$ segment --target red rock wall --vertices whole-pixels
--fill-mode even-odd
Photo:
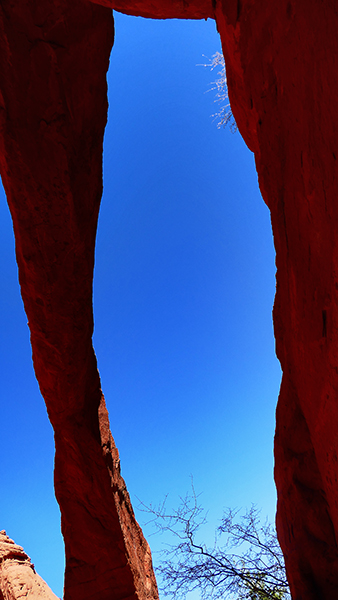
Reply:
[[[337,210],[337,99],[336,71],[338,10],[334,1],[308,0],[218,0],[211,2],[200,0],[101,0],[91,4],[85,0],[12,3],[4,0],[0,6],[0,168],[13,217],[20,281],[31,333],[35,369],[56,436],[55,487],[62,514],[62,526],[66,548],[65,599],[156,598],[156,586],[152,573],[149,549],[137,525],[118,466],[118,455],[111,436],[92,347],[92,276],[96,223],[102,185],[101,168],[102,138],[107,112],[105,75],[113,34],[109,5],[130,14],[152,17],[203,18],[215,14],[223,45],[233,112],[245,141],[255,154],[260,186],[271,213],[276,250],[277,286],[274,316],[277,353],[284,372],[277,412],[275,476],[278,490],[277,524],[294,600],[335,600],[338,596],[338,557],[336,540],[338,529],[338,401],[338,318],[337,301],[338,279],[336,240]]]
[[[111,436],[91,340],[93,328],[92,301],[92,284],[96,225],[102,189],[102,140],[107,117],[107,97],[106,74],[113,38],[113,22],[111,10],[82,0],[54,0],[14,2],[2,0],[0,9],[0,169],[14,223],[20,284],[31,333],[34,367],[55,433],[55,491],[61,510],[66,555],[65,600],[157,599],[156,583],[152,571],[150,551],[135,520],[129,498],[119,471],[118,455]]]
[[[314,0],[283,0],[277,3],[248,0],[231,4],[224,0],[217,5],[216,13],[226,58],[230,98],[235,117],[246,142],[254,152],[262,196],[270,208],[276,250],[277,288],[274,309],[274,322],[277,354],[284,372],[278,405],[275,444],[275,476],[278,494],[277,526],[294,600],[335,600],[338,596],[338,553],[337,544],[338,522],[338,295],[338,253],[336,232],[338,223],[338,130],[338,88],[335,78],[338,49],[338,9],[335,2],[318,2]]]

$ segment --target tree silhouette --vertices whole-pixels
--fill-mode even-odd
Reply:
[[[149,522],[153,524],[157,532],[170,534],[174,541],[161,551],[161,561],[155,570],[160,577],[160,589],[165,595],[177,600],[183,599],[188,592],[198,590],[202,599],[253,600],[290,600],[291,596],[286,576],[283,556],[278,542],[275,528],[269,522],[260,522],[260,514],[255,506],[241,515],[238,510],[226,509],[216,532],[214,545],[210,547],[197,540],[199,530],[206,522],[206,513],[199,503],[192,484],[192,492],[181,499],[178,508],[168,512],[166,508],[167,497],[158,508],[148,507],[141,503],[141,509],[152,516]]]

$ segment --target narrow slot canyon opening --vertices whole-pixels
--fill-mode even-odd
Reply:
[[[275,289],[274,253],[269,213],[258,188],[254,159],[238,133],[232,134],[229,129],[218,130],[212,115],[219,110],[212,84],[218,73],[202,66],[221,47],[214,21],[155,21],[115,13],[115,40],[108,77],[109,116],[104,145],[104,191],[99,220],[94,281],[94,345],[113,434],[120,453],[122,472],[142,527],[148,516],[137,510],[138,500],[156,505],[170,492],[170,503],[189,490],[191,474],[211,518],[205,536],[213,538],[214,525],[226,506],[250,506],[254,501],[273,523],[275,508],[272,453],[275,409],[280,383],[280,367],[275,355],[271,313]],[[153,550],[161,547],[161,539],[150,537],[151,527],[143,528]]]
[[[249,505],[254,501],[273,520],[275,495],[272,473],[272,442],[280,373],[274,350],[271,314],[274,292],[274,257],[269,214],[258,189],[253,157],[238,134],[218,130],[211,117],[218,109],[211,86],[217,74],[201,66],[221,47],[214,22],[153,21],[116,14],[116,35],[109,74],[109,121],[105,138],[105,188],[99,222],[95,276],[95,348],[112,428],[121,456],[122,472],[135,503],[136,496],[148,504],[158,502],[170,491],[174,500],[188,489],[191,474],[213,521],[220,517],[224,505]],[[53,493],[53,434],[32,368],[29,335],[18,287],[11,222],[3,193],[1,197],[0,239],[3,262],[0,297],[2,385],[1,479],[5,490],[0,501],[3,528],[31,555],[37,570],[57,595],[62,596],[64,564],[59,512]]]

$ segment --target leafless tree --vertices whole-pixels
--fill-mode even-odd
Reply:
[[[185,599],[187,593],[198,589],[201,599],[254,600],[290,600],[291,596],[286,576],[283,556],[277,538],[275,528],[267,522],[261,523],[259,512],[255,506],[241,515],[238,510],[226,509],[216,531],[214,544],[211,548],[198,540],[199,530],[206,522],[206,513],[199,503],[198,498],[192,484],[192,492],[181,499],[178,508],[171,511],[166,510],[167,498],[158,508],[148,507],[141,503],[141,509],[152,516],[149,522],[153,524],[157,532],[170,534],[174,541],[161,551],[161,559],[156,569],[160,582],[160,589],[165,595],[177,600]]]
[[[217,121],[218,128],[225,127],[229,124],[230,129],[233,133],[237,131],[237,125],[233,116],[228,97],[228,91],[224,56],[220,52],[216,52],[209,61],[209,63],[202,65],[210,68],[212,70],[219,68],[217,75],[217,79],[212,83],[213,87],[211,87],[209,91],[216,90],[216,97],[215,102],[220,103],[220,108],[216,113],[212,115]]]

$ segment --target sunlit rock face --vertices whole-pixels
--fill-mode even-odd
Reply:
[[[3,529],[0,533],[0,600],[20,600],[24,598],[31,600],[59,600],[44,581],[36,572],[34,566],[22,547],[17,545],[7,535]]]
[[[65,600],[156,599],[157,593],[149,549],[136,522],[120,471],[118,456],[111,434],[92,346],[92,276],[96,225],[102,188],[102,142],[107,113],[106,72],[114,35],[111,6],[128,14],[157,18],[215,18],[222,40],[233,112],[243,137],[255,156],[262,195],[270,209],[276,250],[277,286],[274,316],[277,353],[284,372],[277,412],[275,476],[278,490],[277,525],[294,600],[335,600],[338,596],[337,534],[338,530],[338,309],[337,190],[338,128],[337,44],[338,12],[335,2],[312,0],[214,0],[103,0],[99,2],[55,0],[15,2],[3,0],[0,5],[0,169],[13,219],[21,289],[31,332],[34,367],[55,433],[55,491],[61,510],[66,552]]]

